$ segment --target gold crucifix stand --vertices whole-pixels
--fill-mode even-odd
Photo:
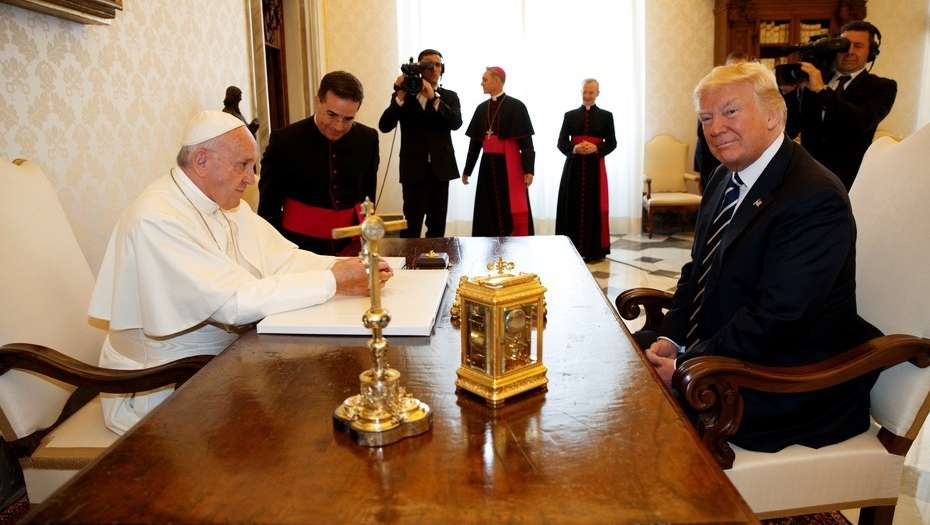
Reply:
[[[366,218],[359,226],[332,229],[333,239],[361,236],[363,240],[359,257],[368,268],[371,305],[362,318],[364,326],[372,331],[372,336],[368,343],[374,367],[359,374],[360,393],[348,398],[334,411],[333,422],[336,429],[350,434],[359,445],[378,446],[388,445],[406,437],[418,435],[429,430],[431,426],[432,414],[429,406],[413,397],[400,384],[400,372],[390,367],[385,359],[388,344],[382,333],[390,321],[390,315],[381,305],[381,288],[378,273],[379,242],[387,231],[396,231],[406,227],[406,220],[384,222],[375,212],[373,204],[367,198],[361,206]]]

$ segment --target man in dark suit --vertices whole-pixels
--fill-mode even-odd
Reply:
[[[329,255],[352,252],[357,244],[350,239],[334,241],[331,237],[331,229],[360,223],[360,205],[366,197],[375,200],[376,180],[379,158],[377,131],[354,120],[363,98],[362,84],[350,72],[336,71],[324,75],[315,99],[314,114],[310,117],[273,132],[262,159],[261,178],[259,182],[260,198],[258,213],[302,249]]]
[[[838,179],[783,133],[786,109],[772,73],[759,63],[747,63],[716,67],[695,89],[695,101],[710,150],[722,163],[707,184],[696,226],[691,262],[684,265],[672,306],[655,341],[645,354],[667,384],[677,364],[701,355],[729,356],[769,366],[795,366],[821,361],[881,334],[858,316],[855,299],[855,225],[846,192]],[[744,391],[744,417],[733,442],[749,450],[774,451],[795,443],[816,447],[842,441],[869,428],[869,392],[877,373],[819,392],[786,395]]]
[[[424,49],[417,58],[422,68],[421,90],[413,94],[404,89],[404,75],[399,76],[394,83],[394,93],[379,122],[380,131],[387,134],[400,123],[402,132],[399,168],[403,194],[403,210],[408,226],[401,237],[419,238],[425,217],[427,229],[426,237],[443,237],[445,232],[449,181],[459,177],[450,132],[461,127],[462,121],[459,98],[454,91],[437,86],[445,68],[442,55],[434,49]]]
[[[879,52],[881,33],[869,22],[855,21],[842,27],[842,35],[851,42],[848,52],[837,54],[834,72],[825,83],[821,72],[812,64],[801,61],[801,69],[810,77],[805,86],[796,89],[792,86],[782,86],[789,114],[787,130],[792,139],[800,133],[802,145],[819,161],[838,176],[848,191],[853,183],[865,153],[872,141],[878,125],[890,112],[896,97],[897,86],[895,81],[874,75],[865,70],[865,64],[874,61]]]

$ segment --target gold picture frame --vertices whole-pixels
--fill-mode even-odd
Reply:
[[[0,0],[1,2],[85,24],[108,25],[115,19],[117,11],[123,9],[123,0]]]

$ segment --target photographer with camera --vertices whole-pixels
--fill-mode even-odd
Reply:
[[[875,26],[866,21],[854,21],[843,26],[841,36],[850,43],[846,51],[830,51],[831,45],[819,46],[828,55],[827,67],[820,67],[806,60],[802,50],[802,62],[793,69],[790,64],[776,72],[788,109],[787,133],[794,139],[800,133],[801,143],[812,156],[837,175],[848,191],[852,185],[866,151],[871,143],[879,122],[888,115],[896,98],[897,86],[895,81],[874,75],[865,69],[867,63],[873,63],[879,52],[881,34]]]
[[[427,228],[426,237],[443,237],[445,232],[449,181],[459,176],[451,138],[451,131],[461,128],[462,122],[459,98],[455,92],[438,86],[445,67],[441,53],[433,49],[426,49],[419,53],[417,63],[411,62],[401,66],[403,73],[394,82],[394,93],[379,121],[379,129],[384,133],[390,132],[400,123],[402,133],[400,153],[400,181],[402,185],[403,210],[408,226],[401,237],[420,238],[424,217]]]

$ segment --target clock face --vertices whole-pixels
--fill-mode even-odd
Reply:
[[[501,347],[502,355],[501,369],[502,373],[527,366],[535,362],[531,351],[533,347],[533,333],[531,329],[532,305],[517,305],[504,310],[503,317],[502,343]]]
[[[505,317],[505,333],[511,337],[518,337],[523,333],[527,323],[527,316],[523,309],[516,309],[508,311]]]

